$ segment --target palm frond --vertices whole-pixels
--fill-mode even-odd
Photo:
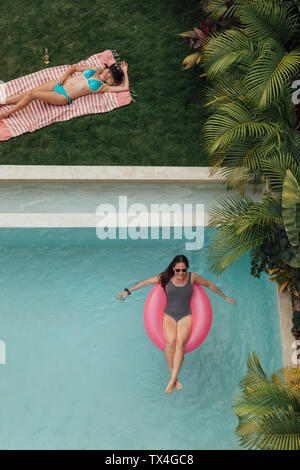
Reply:
[[[285,386],[294,390],[298,390],[300,393],[300,367],[285,366],[272,375],[272,379],[274,382],[278,382]]]
[[[300,450],[300,422],[298,416],[292,411],[285,413],[274,413],[259,419],[248,420],[239,424],[236,429],[236,434],[242,446],[250,449],[273,450]]]
[[[244,376],[239,383],[240,388],[244,391],[250,386],[255,386],[259,385],[265,381],[269,382],[270,380],[269,376],[266,374],[261,365],[258,357],[255,351],[253,351],[252,354],[248,353],[247,366],[247,372]]]
[[[240,383],[242,391],[239,395],[233,398],[233,408],[240,421],[235,431],[235,433],[242,446],[251,449],[282,449],[298,450],[300,446],[300,391],[299,387],[300,373],[300,368],[296,374],[289,368],[280,369],[277,374],[273,374],[270,378],[264,371],[255,352],[253,352],[251,357],[249,353],[247,364],[248,370],[245,376]],[[293,383],[292,388],[289,384],[290,376]]]
[[[238,194],[226,199],[217,199],[217,205],[213,205],[208,211],[209,217],[208,227],[216,227],[216,231],[212,234],[208,251],[208,261],[212,263],[209,269],[218,275],[243,255],[260,245],[265,238],[271,236],[272,230],[271,224],[275,221],[282,222],[281,211],[281,201],[270,197],[266,197],[261,201],[254,201],[248,196],[242,196]]]
[[[241,176],[243,182],[246,174],[251,182],[251,173],[253,173],[261,171],[261,160],[266,153],[264,147],[260,145],[260,140],[250,140],[240,141],[236,140],[231,142],[224,151],[215,152],[209,159],[209,164],[218,167],[225,167],[223,175],[234,184],[235,178],[237,183]],[[232,175],[236,172],[236,178]]]
[[[208,4],[204,10],[206,14],[211,16],[213,19],[218,20],[224,16],[229,18],[233,16],[235,11],[235,5],[232,5],[232,6],[228,8],[225,4],[224,0],[210,0]]]
[[[246,103],[248,102],[248,98],[246,94],[246,90],[239,73],[237,77],[233,77],[231,73],[229,77],[224,74],[221,80],[214,81],[212,85],[205,87],[203,91],[206,103],[205,106],[210,108],[211,111],[215,110],[220,104],[236,102]]]
[[[300,185],[300,167],[298,163],[292,155],[288,153],[279,153],[267,159],[263,158],[261,161],[261,167],[263,172],[265,176],[271,180],[272,184],[272,190],[276,191],[281,193],[286,170],[290,169],[293,174]]]
[[[220,172],[223,177],[223,180],[227,190],[236,190],[238,189],[241,195],[245,195],[246,186],[249,185],[253,186],[253,191],[257,191],[257,190],[262,188],[262,184],[261,177],[258,172],[256,173],[245,165],[237,166],[231,165],[229,162],[229,165],[220,167]],[[224,161],[228,162],[229,158],[227,156]]]
[[[249,92],[250,99],[257,103],[258,109],[262,110],[272,106],[284,96],[287,88],[300,71],[300,49],[296,49],[288,53],[281,49],[272,47],[272,42],[267,41],[264,45],[264,51],[252,66],[245,80],[246,85]]]
[[[269,132],[274,132],[274,125],[271,121],[263,120],[259,121],[255,115],[248,109],[239,103],[226,103],[218,107],[218,111],[209,117],[203,127],[204,136],[207,146],[210,155],[219,150],[227,148],[232,141],[243,141],[247,139],[256,139]]]
[[[226,239],[227,234],[219,234],[218,232],[218,237],[212,238],[212,241],[209,247],[210,252],[207,256],[208,262],[211,263],[209,269],[218,276],[238,259],[242,257],[245,253],[249,252],[249,245],[240,243],[237,239],[233,237]],[[261,241],[264,239],[262,237]]]
[[[285,44],[291,37],[297,33],[298,23],[298,17],[292,13],[291,6],[286,3],[280,1],[260,0],[253,0],[250,2],[242,2],[238,7],[238,15],[243,25],[245,25],[248,34],[254,39],[258,41],[264,41],[269,38],[273,37]]]
[[[233,406],[236,412],[240,417],[247,416],[248,418],[259,417],[277,412],[287,413],[291,408],[295,412],[299,412],[299,403],[297,395],[297,392],[279,383],[271,382],[273,381],[262,380],[261,382],[245,387],[245,391],[239,393],[233,400]]]
[[[217,75],[223,73],[233,66],[233,65],[242,67],[244,59],[247,63],[251,58],[255,57],[255,46],[250,38],[241,31],[233,29],[215,33],[209,37],[209,39],[203,48],[205,70],[208,78],[213,78]]]

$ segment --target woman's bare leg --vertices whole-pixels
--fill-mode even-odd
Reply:
[[[165,354],[167,362],[170,372],[170,374],[172,374],[173,364],[173,359],[175,351],[176,343],[176,339],[177,331],[176,322],[173,318],[166,314],[164,314],[163,323],[163,331],[164,337],[166,341]]]
[[[52,80],[47,82],[46,82],[41,85],[30,90],[31,91],[52,91],[55,86],[57,82],[57,80]],[[24,93],[17,94],[7,98],[5,104],[9,105],[16,104],[25,96],[27,92],[22,92]]]
[[[0,119],[3,119],[16,112],[26,107],[33,99],[37,99],[45,102],[50,104],[59,105],[63,105],[68,103],[67,97],[56,92],[50,91],[44,91],[34,90],[28,92],[24,95],[12,109],[7,112],[2,112],[0,115]]]
[[[173,365],[173,361],[176,345],[177,326],[176,322],[173,318],[166,314],[164,314],[163,323],[163,331],[164,337],[166,341],[165,354],[170,373],[172,376]],[[175,389],[183,389],[182,385],[177,378],[175,385]]]
[[[177,322],[177,329],[176,346],[174,355],[173,360],[173,368],[171,378],[169,383],[166,389],[166,393],[172,393],[175,384],[177,379],[177,376],[180,370],[184,357],[184,353],[185,345],[190,335],[192,327],[192,315],[188,315]]]

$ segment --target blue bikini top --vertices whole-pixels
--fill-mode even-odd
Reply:
[[[96,71],[91,69],[85,69],[87,70],[83,71],[84,76],[88,79],[88,82],[89,85],[91,90],[94,91],[98,90],[103,84],[104,83],[99,80],[93,79],[89,79],[92,76],[96,73]]]

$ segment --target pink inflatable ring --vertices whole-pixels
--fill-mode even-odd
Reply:
[[[191,299],[192,323],[192,330],[185,347],[185,354],[197,348],[205,339],[210,329],[212,321],[212,309],[210,301],[204,290],[200,285],[195,283],[193,289],[193,293]],[[144,322],[147,333],[154,344],[159,348],[164,351],[166,342],[163,333],[162,322],[165,308],[167,304],[167,297],[165,291],[159,282],[150,292],[146,300],[144,308]]]

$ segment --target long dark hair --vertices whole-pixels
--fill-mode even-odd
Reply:
[[[105,63],[105,68],[109,69],[111,72],[114,82],[115,85],[118,85],[122,83],[124,77],[124,73],[119,64],[115,63],[109,66]]]
[[[174,273],[173,269],[177,263],[185,263],[187,270],[189,266],[189,264],[188,260],[185,255],[178,255],[174,257],[174,258],[166,269],[158,275],[159,281],[164,289],[165,291],[167,285],[172,277],[173,277]]]

